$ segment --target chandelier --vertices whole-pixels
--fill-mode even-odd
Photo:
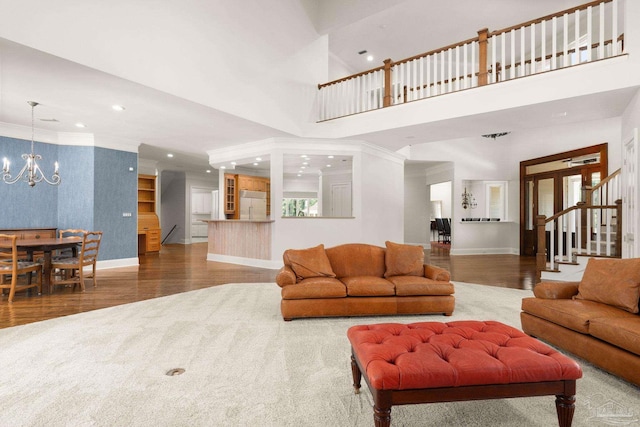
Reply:
[[[462,195],[462,205],[463,209],[472,208],[470,209],[475,209],[477,206],[475,199],[471,193],[467,192],[466,186]]]
[[[10,163],[6,156],[3,160],[2,180],[8,184],[13,184],[21,180],[27,182],[30,187],[34,187],[39,182],[44,181],[51,185],[58,185],[61,180],[58,169],[58,162],[54,162],[54,173],[50,180],[45,177],[36,160],[42,160],[42,156],[34,153],[34,109],[39,103],[32,101],[27,102],[32,107],[31,122],[31,128],[32,132],[31,139],[31,152],[28,154],[22,154],[22,158],[27,161],[15,178],[10,175]]]

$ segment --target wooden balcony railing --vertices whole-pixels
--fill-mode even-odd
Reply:
[[[330,82],[318,85],[319,119],[321,121],[391,106],[444,94],[613,57],[624,53],[622,17],[625,0],[599,0],[490,33],[488,29],[479,30],[477,37],[395,62],[390,59],[385,60],[382,66]]]

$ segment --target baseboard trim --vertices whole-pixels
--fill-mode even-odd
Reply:
[[[450,249],[450,255],[506,255],[504,254],[513,255],[520,255],[519,249],[513,248],[471,248],[467,249]]]
[[[283,265],[281,261],[273,260],[267,260],[232,256],[209,253],[207,255],[207,261],[211,261],[229,263],[242,265],[260,268],[272,269],[276,270],[281,268]]]
[[[125,267],[136,266],[136,268],[139,264],[139,257],[133,258],[128,258],[98,261],[97,262],[96,267],[98,270],[105,269]]]

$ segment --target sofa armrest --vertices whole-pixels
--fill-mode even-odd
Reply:
[[[276,277],[276,283],[281,287],[296,284],[297,280],[294,272],[290,266],[284,265],[279,271]]]
[[[542,282],[535,285],[534,290],[535,297],[543,299],[570,299],[578,293],[578,288],[579,282]]]
[[[450,272],[445,269],[438,267],[430,265],[424,264],[424,276],[430,279],[439,281],[448,282],[451,280]]]

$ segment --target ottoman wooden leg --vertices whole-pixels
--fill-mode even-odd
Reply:
[[[353,379],[353,383],[355,394],[359,394],[360,393],[361,383],[361,377],[362,375],[354,356],[352,354],[351,359],[351,366]]]
[[[556,395],[556,406],[558,418],[558,422],[560,427],[571,427],[574,413],[575,409],[575,395],[570,396],[562,395]]]
[[[392,391],[386,390],[372,390],[374,403],[374,423],[375,427],[390,427],[391,421],[392,393]]]

